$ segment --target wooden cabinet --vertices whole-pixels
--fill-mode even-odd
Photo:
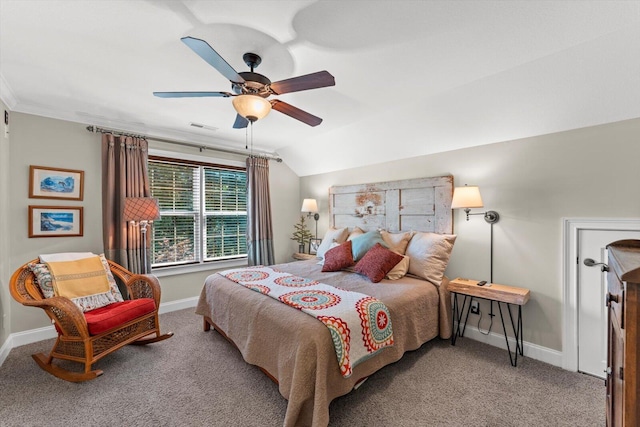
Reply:
[[[607,304],[608,308],[608,361],[606,389],[607,426],[640,426],[640,373],[638,352],[640,345],[640,240],[621,240],[607,246],[609,255]]]

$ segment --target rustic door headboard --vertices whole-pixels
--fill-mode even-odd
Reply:
[[[332,186],[329,190],[329,208],[331,225],[337,228],[346,227],[359,227],[364,230],[384,229],[392,232],[401,231],[426,231],[441,234],[451,234],[453,230],[451,204],[453,192],[453,176],[443,176],[344,186]]]

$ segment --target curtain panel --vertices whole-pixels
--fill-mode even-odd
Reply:
[[[115,136],[111,134],[102,134],[102,151],[103,239],[105,256],[109,259],[136,273],[143,271],[142,258],[142,244],[149,248],[149,239],[151,233],[147,233],[147,242],[142,242],[139,226],[126,223],[123,219],[124,198],[129,197],[150,197],[147,163],[148,157],[148,145],[147,140],[128,136]],[[147,250],[147,258],[151,251]]]
[[[247,243],[248,265],[273,265],[275,261],[273,242],[272,219],[270,201],[269,176],[269,166],[268,159],[256,157],[248,157],[246,161],[247,179]]]

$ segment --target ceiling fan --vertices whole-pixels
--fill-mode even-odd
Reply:
[[[230,80],[233,93],[229,92],[153,92],[154,96],[166,98],[201,97],[233,97],[233,105],[238,113],[233,128],[246,128],[248,124],[264,117],[273,109],[311,126],[316,126],[323,122],[320,118],[280,100],[266,100],[271,95],[276,95],[331,86],[335,86],[335,79],[328,71],[321,71],[272,83],[266,76],[253,72],[262,61],[261,57],[253,53],[245,53],[243,57],[244,62],[251,68],[250,72],[236,72],[206,41],[191,37],[182,37],[182,41],[199,56],[225,77]]]

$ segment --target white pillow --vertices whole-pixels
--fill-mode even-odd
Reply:
[[[340,245],[339,243],[333,242],[330,247],[329,249],[331,249]],[[324,265],[324,257],[320,259],[321,260],[317,262],[317,265]]]
[[[409,242],[412,237],[414,233],[413,231],[407,232],[392,233],[382,230],[380,232],[383,239],[388,246],[390,250],[399,254],[404,255]]]
[[[426,232],[417,232],[411,239],[407,248],[406,253],[410,258],[409,273],[425,279],[437,286],[441,284],[457,235],[438,234]]]
[[[339,244],[345,242],[347,238],[348,234],[348,228],[345,227],[337,229],[332,227],[327,230],[324,236],[320,245],[317,250],[316,256],[324,259],[324,253],[331,248],[331,244],[335,242]]]

